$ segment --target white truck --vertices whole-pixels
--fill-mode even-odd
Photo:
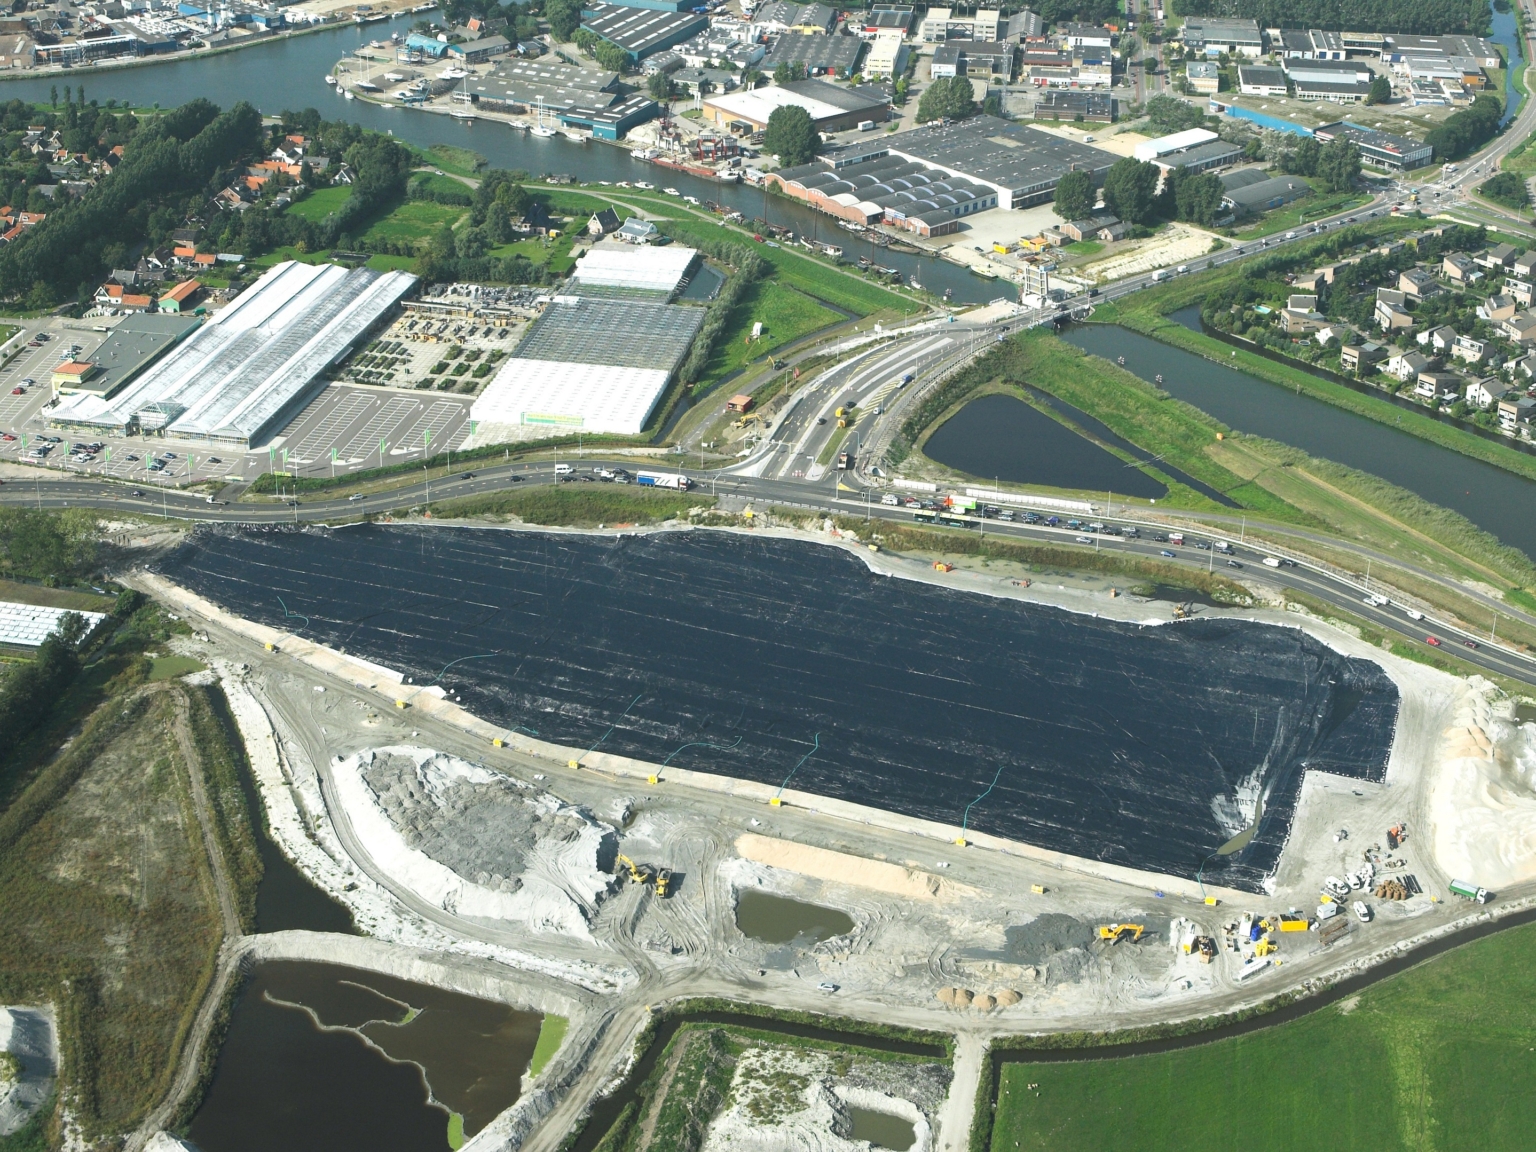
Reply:
[[[639,471],[636,475],[636,481],[638,485],[664,488],[676,490],[687,490],[692,487],[692,482],[686,475],[645,471]]]

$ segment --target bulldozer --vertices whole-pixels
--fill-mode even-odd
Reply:
[[[1144,926],[1135,924],[1121,924],[1116,923],[1098,927],[1099,939],[1117,945],[1121,939],[1128,939],[1133,943],[1139,942],[1144,932]]]
[[[630,882],[644,886],[651,886],[659,898],[666,898],[670,893],[673,871],[664,867],[659,867],[646,863],[638,863],[623,854],[618,854],[616,858],[618,864],[627,870],[627,875]]]

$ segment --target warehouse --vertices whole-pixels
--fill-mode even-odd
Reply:
[[[65,399],[50,415],[52,424],[124,434],[135,429],[248,449],[281,428],[324,384],[326,370],[346,356],[386,316],[417,281],[411,274],[289,262],[278,264],[227,307],[110,398],[85,392]]]
[[[832,73],[851,74],[856,71],[860,55],[867,44],[861,37],[840,34],[830,35],[800,32],[787,32],[776,37],[771,48],[764,58],[762,69],[771,73],[780,63],[804,66],[808,74],[815,75]]]
[[[89,358],[90,371],[78,373],[76,379],[60,383],[55,390],[61,394],[86,393],[105,399],[110,398],[198,327],[201,321],[196,317],[173,314],[133,314],[123,318]]]
[[[662,110],[657,103],[640,94],[632,94],[616,102],[591,105],[575,104],[557,112],[558,121],[564,126],[587,129],[598,139],[612,141],[620,140],[632,129],[655,118]]]
[[[1223,205],[1239,216],[1254,215],[1279,207],[1311,194],[1312,188],[1300,177],[1282,176],[1234,187],[1229,186],[1223,198]]]
[[[1239,90],[1242,94],[1270,97],[1284,97],[1289,93],[1286,75],[1283,69],[1274,67],[1242,65],[1238,68]]]
[[[919,163],[965,181],[990,187],[997,193],[997,207],[1020,208],[1050,201],[1060,177],[1070,170],[1085,170],[1099,183],[1118,157],[1102,150],[999,117],[982,115],[960,122],[932,124],[870,142],[862,149],[849,149],[846,159],[839,157],[837,167],[889,155]]]
[[[752,90],[746,90],[705,98],[702,107],[703,118],[725,126],[739,120],[759,131],[765,129],[772,113],[782,106],[796,106],[805,109],[818,131],[831,132],[854,127],[865,121],[884,122],[890,105],[883,91],[873,87],[844,88],[816,80],[804,80]]]
[[[1263,55],[1265,45],[1264,36],[1253,19],[1186,18],[1181,34],[1184,45],[1196,52],[1209,56],[1228,55],[1240,55],[1253,58]]]
[[[585,108],[606,108],[614,102],[618,73],[585,69],[538,59],[519,59],[502,60],[487,74],[471,78],[469,91],[478,103],[501,110],[518,111],[542,104],[546,112],[556,112],[579,106]]]
[[[561,295],[555,297],[471,408],[471,419],[476,429],[472,442],[478,444],[542,438],[574,431],[631,435],[640,433],[688,350],[706,314],[703,308],[645,302]]]
[[[647,57],[686,41],[708,27],[708,18],[701,14],[672,12],[620,6],[616,4],[594,3],[580,27],[625,51],[633,65]]]
[[[997,190],[900,157],[884,155],[832,168],[821,162],[768,174],[768,180],[786,194],[830,215],[863,224],[881,221],[930,237],[959,230],[962,217],[997,206]]]
[[[587,297],[623,293],[635,298],[667,303],[686,284],[698,257],[697,250],[673,244],[664,246],[638,246],[616,242],[598,243],[578,260],[566,289],[567,294]]]
[[[1217,134],[1207,129],[1193,128],[1184,131],[1147,140],[1136,145],[1133,152],[1134,158],[1143,162],[1150,162],[1162,156],[1218,139]]]
[[[1360,150],[1362,163],[1371,167],[1391,171],[1410,170],[1428,165],[1433,157],[1433,146],[1408,138],[1374,130],[1343,121],[1318,127],[1313,134],[1325,144],[1339,137],[1353,141]]]
[[[1115,100],[1109,93],[1071,89],[1058,89],[1052,88],[1041,93],[1034,106],[1034,118],[1038,120],[1066,120],[1111,123],[1114,119]]]

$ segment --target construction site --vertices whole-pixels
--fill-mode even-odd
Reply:
[[[1097,1031],[1191,1020],[1310,990],[1449,933],[1536,876],[1536,726],[1517,724],[1514,703],[1485,681],[1458,679],[1392,656],[1318,620],[1276,608],[1206,609],[1186,624],[1162,601],[1035,587],[982,571],[937,576],[926,559],[872,551],[847,534],[766,531],[629,534],[449,529],[380,532],[398,570],[430,571],[456,602],[464,652],[418,648],[435,607],[407,582],[359,604],[323,606],[327,564],[352,583],[371,580],[366,554],[327,553],[321,531],[199,537],[134,581],[197,626],[184,645],[222,678],[277,843],[308,877],[346,906],[375,947],[493,966],[537,1008],[558,994],[571,1023],[559,1053],[511,1108],[464,1147],[554,1149],[573,1131],[592,1149],[610,1125],[635,1124],[628,1147],[965,1149],[985,1073],[987,1043],[1022,1032]],[[1182,794],[1136,765],[1144,820],[1112,827],[1096,815],[1072,835],[987,810],[1003,773],[985,731],[972,743],[938,730],[944,753],[917,774],[919,792],[957,797],[921,812],[898,777],[923,761],[919,751],[888,752],[846,724],[838,752],[832,727],[805,732],[776,699],[766,728],[753,729],[743,696],[706,702],[680,692],[691,668],[632,669],[611,621],[599,637],[578,638],[551,602],[579,587],[585,608],[603,621],[594,572],[646,574],[649,547],[673,566],[672,594],[704,577],[676,547],[689,544],[794,558],[802,584],[770,568],[748,591],[763,602],[789,596],[817,623],[819,564],[844,583],[837,610],[866,630],[895,611],[885,595],[932,596],[955,628],[977,618],[998,635],[1018,628],[1014,613],[1072,654],[1076,705],[1020,715],[1047,770],[1054,723],[1091,764],[1095,714],[1167,742],[1126,700],[1152,691],[1139,642],[1162,645],[1155,676],[1181,688],[1186,743],[1165,749],[1175,760],[1226,759],[1221,776],[1185,773]],[[697,998],[833,1017],[950,1039],[940,1053],[827,1054],[804,1042],[677,1028],[648,1050],[657,1012]],[[1272,633],[1294,647],[1300,694],[1234,680],[1216,654],[1221,644]],[[512,677],[494,674],[500,626],[532,602],[545,621],[529,642],[551,653],[559,674],[546,675],[532,651],[519,651]],[[830,651],[797,649],[798,630],[764,611],[780,639],[774,659],[796,670],[809,697],[828,689],[815,673]],[[695,1131],[670,1136],[668,1101],[701,1083],[719,1085]],[[869,668],[856,684],[916,710],[961,708],[931,684],[923,702]],[[1116,651],[1137,692],[1111,696],[1091,672],[1097,645]],[[741,611],[732,650],[756,689],[771,694],[767,661],[744,636]],[[938,651],[978,708],[992,699],[956,658],[946,630]],[[1041,774],[998,810],[1024,813],[1049,803]],[[633,1074],[663,1077],[645,1105],[619,1113]],[[1113,760],[1076,805],[1112,794]],[[923,672],[922,642],[902,636],[909,672]],[[391,653],[369,639],[376,626],[407,638]],[[1224,694],[1238,700],[1232,714],[1199,711]],[[623,695],[600,677],[607,664],[625,672]],[[596,569],[572,558],[589,546],[604,553]],[[1266,640],[1270,675],[1279,677],[1281,648]],[[656,606],[630,599],[630,628]],[[296,543],[321,556],[316,565],[296,564]],[[861,653],[871,663],[890,654],[872,641]],[[674,705],[665,721],[645,698]],[[326,959],[323,936],[306,953]]]

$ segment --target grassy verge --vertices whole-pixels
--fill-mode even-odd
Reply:
[[[514,516],[530,524],[584,527],[650,524],[687,516],[691,509],[708,507],[714,503],[711,497],[627,486],[567,484],[558,486],[541,486],[518,491],[471,496],[435,502],[430,507],[435,517]]]
[[[437,167],[448,173],[472,177],[489,164],[487,158],[471,149],[440,143],[431,146],[429,150],[421,155],[422,164]]]
[[[812,332],[839,322],[842,317],[815,299],[785,284],[769,280],[754,283],[734,310],[711,355],[703,380],[716,381],[745,367],[748,363]],[[762,336],[755,341],[751,339],[753,325],[760,322],[763,326]]]
[[[558,1015],[546,1014],[543,1019],[528,1071],[529,1076],[537,1076],[556,1054],[565,1037],[569,1022],[567,1018]]]
[[[1369,195],[1352,193],[1309,196],[1277,210],[1266,213],[1263,218],[1254,224],[1235,233],[1237,239],[1244,241],[1272,235],[1295,228],[1304,223],[1338,213],[1368,202]]]
[[[1523,959],[1536,941],[1536,927],[1525,925],[1465,946],[1317,1012],[1266,1031],[1180,1051],[1117,1060],[1005,1065],[990,1148],[998,1150],[1091,1147],[1105,1131],[1134,1129],[1139,1148],[1179,1150],[1228,1144],[1235,1117],[1246,1130],[1260,1132],[1266,1149],[1465,1147],[1491,1150],[1525,1148],[1536,1116],[1536,1093],[1508,1093],[1508,1085],[1530,1079],[1529,1033],[1536,1025],[1536,974]]]

